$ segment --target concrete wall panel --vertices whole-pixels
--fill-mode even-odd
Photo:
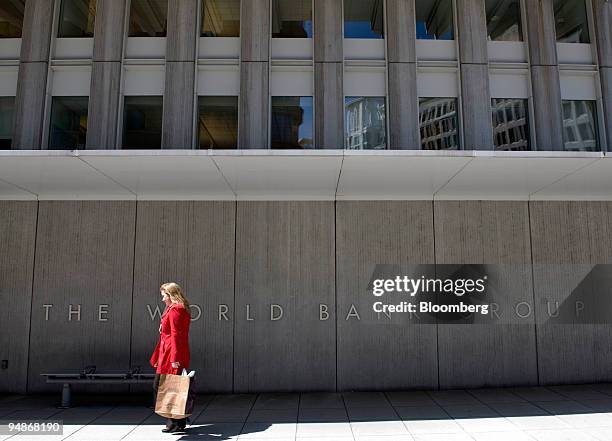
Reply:
[[[2,303],[0,310],[0,360],[8,360],[8,369],[0,369],[0,392],[19,393],[26,392],[31,300],[32,300],[32,283],[36,228],[37,202],[24,202],[0,201],[0,296]]]
[[[557,64],[556,34],[553,4],[554,0],[525,0],[526,15],[526,36],[529,46],[529,56],[531,64],[537,66],[551,66]]]
[[[417,74],[416,63],[389,63],[388,68],[389,132],[389,148],[394,149],[420,149],[419,120],[419,112],[417,92]]]
[[[432,203],[425,201],[360,201],[356,202],[337,202],[337,347],[338,391],[355,390],[437,388],[438,382],[436,343],[436,323],[412,324],[409,314],[393,314],[391,321],[384,315],[378,316],[372,309],[374,298],[368,288],[378,265],[398,265],[403,268],[409,265],[433,264],[434,258]]]
[[[335,63],[343,61],[343,17],[342,0],[314,0],[314,62],[333,62]]]
[[[460,57],[461,63],[480,64],[485,64],[488,62],[487,49],[487,30],[484,0],[457,0],[457,36],[459,45]]]
[[[169,149],[192,149],[193,139],[195,68],[193,62],[167,62],[166,65],[163,127],[162,144],[162,148]]]
[[[489,73],[487,64],[461,64],[462,111],[464,132],[464,143],[463,148],[467,150],[491,150],[493,147],[493,134],[491,118],[491,99],[489,85]]]
[[[236,310],[234,382],[234,392],[279,391],[334,390],[336,359],[335,347],[334,280],[335,267],[334,250],[334,202],[293,202],[238,202],[236,238]],[[320,320],[319,304],[327,305],[329,314],[326,320]],[[281,311],[275,304],[282,308],[282,317],[275,321]]]
[[[581,319],[575,314],[560,323],[552,318],[556,312],[568,307],[574,309],[575,300],[583,301],[584,314],[609,306],[609,289],[604,285],[589,280],[590,264],[612,264],[612,202],[573,202],[563,201],[559,202],[530,202],[534,274],[535,304],[538,323],[537,332],[540,383],[544,385],[561,383],[608,382],[612,380],[612,373],[609,362],[612,357],[612,328],[609,324],[610,311],[606,312],[608,319],[603,323]]]
[[[470,264],[481,265],[482,274],[487,275],[487,288],[482,302],[499,304],[499,319],[480,318],[476,315],[460,324],[438,324],[439,366],[440,388],[483,387],[517,385],[537,385],[536,347],[534,317],[519,318],[515,312],[515,306],[523,301],[533,305],[528,206],[525,202],[458,201],[448,202],[440,201],[434,204],[436,259],[437,264]]]
[[[115,149],[117,145],[117,135],[119,128],[120,93],[122,68],[120,62],[92,62],[92,68],[90,93],[89,102],[87,135],[86,140],[88,149]]]
[[[343,124],[344,106],[343,83],[343,63],[315,63],[315,94],[314,98],[315,112],[315,144],[316,148],[330,149],[344,149],[344,128]]]
[[[134,250],[135,202],[76,201],[50,201],[39,203],[33,295],[28,392],[58,391],[58,385],[46,385],[40,373],[61,369],[79,369],[87,365],[95,365],[101,369],[127,369],[130,364],[130,332],[132,312],[132,274]],[[112,391],[127,391],[123,386],[111,387],[92,387],[87,390]],[[107,313],[100,316],[100,308]]]
[[[387,59],[389,63],[416,63],[416,35],[415,4],[413,0],[387,0],[386,4],[387,30],[386,38],[387,46]]]
[[[168,26],[167,39],[166,60],[171,62],[178,61],[182,62],[195,60],[196,44],[198,36],[198,0],[170,0],[168,3]]]
[[[21,46],[21,63],[42,62],[48,62],[54,13],[54,8],[55,2],[48,0],[28,0],[25,4],[22,41]]]
[[[238,140],[238,148],[243,149],[265,149],[269,147],[268,139],[269,103],[269,62],[241,62],[240,82]]]
[[[113,61],[118,62],[122,61],[123,46],[125,31],[126,8],[127,2],[112,0],[97,0],[96,5],[96,13],[94,35],[94,44],[93,61],[100,62],[102,61],[107,62]]]
[[[46,90],[48,70],[48,63],[44,62],[34,62],[30,63],[21,63],[18,76],[17,94],[15,100],[14,132],[13,145],[13,149],[31,149],[35,150],[40,149],[43,137],[43,129],[44,125],[43,121],[46,98]]]
[[[612,3],[606,0],[593,0],[593,17],[595,24],[595,35],[598,49],[599,61],[599,65],[610,68],[612,65]]]
[[[232,392],[232,347],[234,319],[234,260],[235,202],[138,202],[134,279],[134,306],[132,336],[132,363],[149,367],[149,359],[159,337],[158,329],[160,316],[150,314],[165,310],[158,290],[162,283],[175,281],[183,287],[190,302],[193,306],[190,333],[191,368],[197,371],[197,388],[207,392]],[[219,319],[219,304],[224,312],[227,306],[227,313]]]
[[[270,15],[270,0],[251,0],[241,2],[241,18],[240,22],[241,50],[241,60],[249,62],[269,62]]]
[[[557,66],[532,66],[531,71],[533,96],[534,116],[536,144],[538,150],[563,150],[563,124],[561,111],[551,111],[551,109],[562,109],[559,73]]]

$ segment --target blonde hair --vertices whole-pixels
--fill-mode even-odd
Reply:
[[[177,283],[172,282],[168,283],[163,283],[160,287],[160,291],[165,291],[173,302],[182,304],[189,315],[191,315],[190,305],[188,300],[187,300],[183,291],[181,287]]]

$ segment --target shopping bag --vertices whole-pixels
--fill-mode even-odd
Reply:
[[[168,418],[180,419],[189,416],[193,413],[194,401],[194,392],[190,393],[191,386],[193,378],[185,375],[161,374],[159,379],[159,383],[156,400],[155,413],[163,417]]]

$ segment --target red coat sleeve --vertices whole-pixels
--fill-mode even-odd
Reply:
[[[150,359],[150,365],[155,368],[155,364],[158,363],[160,346],[160,341],[159,339],[152,355]]]
[[[170,328],[170,362],[172,363],[180,361],[179,356],[179,346],[183,340],[183,335],[185,331],[183,328],[181,321],[181,313],[178,308],[174,307],[168,312],[168,316]]]

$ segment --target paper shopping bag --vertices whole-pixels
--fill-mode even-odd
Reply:
[[[162,417],[178,419],[184,418],[191,415],[193,411],[193,402],[189,392],[190,388],[191,378],[187,376],[167,374],[160,375],[157,393],[155,412]]]

